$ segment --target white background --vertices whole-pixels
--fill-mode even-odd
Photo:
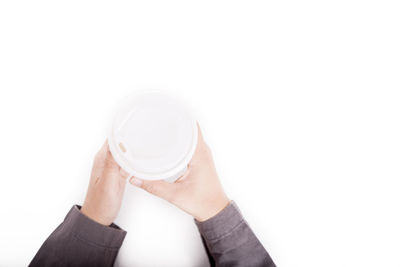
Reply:
[[[232,1],[15,1],[0,1],[0,264],[4,266],[23,266],[28,264],[44,240],[61,221],[72,205],[83,201],[94,155],[104,141],[115,103],[132,91],[144,89],[166,89],[186,99],[196,112],[206,139],[212,149],[222,182],[229,196],[237,202],[255,232],[278,266],[400,266],[400,182],[400,94],[400,10],[398,1]],[[129,232],[118,258],[118,266],[204,266],[206,257],[191,218],[172,206],[128,185],[125,202],[116,222]]]

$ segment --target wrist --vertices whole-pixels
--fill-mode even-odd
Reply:
[[[224,194],[223,194],[217,198],[207,202],[210,204],[206,205],[200,205],[202,206],[202,210],[198,215],[194,216],[197,221],[202,222],[203,222],[215,216],[219,213],[226,207],[229,205],[230,201],[228,197]]]
[[[106,226],[110,226],[112,224],[113,220],[103,217],[105,216],[100,216],[98,213],[93,211],[89,208],[84,205],[83,205],[81,209],[80,210],[81,213],[90,219],[98,223]]]

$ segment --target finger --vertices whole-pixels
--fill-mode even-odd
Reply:
[[[168,201],[170,201],[172,198],[175,188],[174,184],[169,183],[163,180],[153,180],[155,181],[144,180],[134,177],[130,178],[130,183],[145,190],[146,191],[154,195],[164,199]]]
[[[98,181],[99,177],[100,177],[104,167],[104,162],[106,157],[108,145],[107,139],[102,146],[96,154],[94,158],[92,169],[91,179],[90,180],[91,183]]]
[[[207,144],[205,143],[202,132],[198,123],[197,122],[198,130],[198,139],[196,148],[192,158],[189,163],[189,167],[196,163],[197,162],[199,162],[202,154],[204,154],[204,152],[209,152],[209,148]]]
[[[125,179],[129,177],[130,175],[130,174],[120,167],[119,169],[120,175],[123,176],[121,177]]]
[[[98,152],[96,153],[95,158],[95,163],[98,163],[103,162],[106,156],[108,149],[108,141],[106,140]]]
[[[107,149],[104,164],[105,162],[105,167],[108,168],[112,169],[114,171],[118,171],[119,173],[119,168],[120,168],[118,164],[114,159],[109,149],[109,147],[107,144]]]
[[[187,169],[184,174],[175,181],[175,183],[178,183],[184,181],[187,177],[189,175],[190,169],[191,168],[189,164],[187,167]]]
[[[199,124],[197,121],[198,135],[198,141],[204,142],[204,140],[203,135]]]
[[[109,149],[109,146],[107,141],[107,139],[101,148],[97,153],[94,162],[92,170],[93,177],[94,175],[96,182],[100,179],[112,177],[116,177],[120,176],[120,173],[119,166],[115,161]],[[104,175],[104,171],[110,172],[109,175]]]

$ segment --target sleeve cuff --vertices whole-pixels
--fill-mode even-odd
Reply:
[[[63,228],[70,231],[74,234],[76,238],[80,239],[94,245],[115,249],[119,249],[121,246],[126,235],[126,231],[123,230],[114,224],[107,226],[98,223],[92,220],[88,217],[80,212],[80,206],[74,205],[68,213],[64,219]]]
[[[227,207],[226,207],[215,216],[203,222],[195,221],[201,235],[207,240],[214,240],[222,238],[230,233],[240,225],[244,223],[244,219],[240,211],[235,202],[231,201]]]

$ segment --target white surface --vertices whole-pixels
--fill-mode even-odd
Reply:
[[[350,266],[400,266],[400,193],[400,131],[399,28],[400,22],[398,1],[147,1],[86,1],[0,1],[0,200],[2,213],[0,223],[0,266],[22,266],[28,263],[44,240],[61,221],[72,205],[83,201],[94,155],[104,141],[113,103],[134,89],[167,88],[186,98],[197,112],[206,139],[212,149],[221,180],[229,196],[236,200],[254,230],[279,266]],[[204,257],[192,219],[168,204],[129,186],[118,222],[129,232],[120,255],[119,265],[146,266],[196,266]]]
[[[184,174],[188,164],[192,157],[196,148],[198,131],[196,121],[190,109],[176,96],[172,94],[153,90],[154,91],[136,92],[126,97],[117,104],[116,111],[108,138],[109,147],[113,156],[119,165],[132,176],[144,179],[152,180],[165,179],[172,182]]]

